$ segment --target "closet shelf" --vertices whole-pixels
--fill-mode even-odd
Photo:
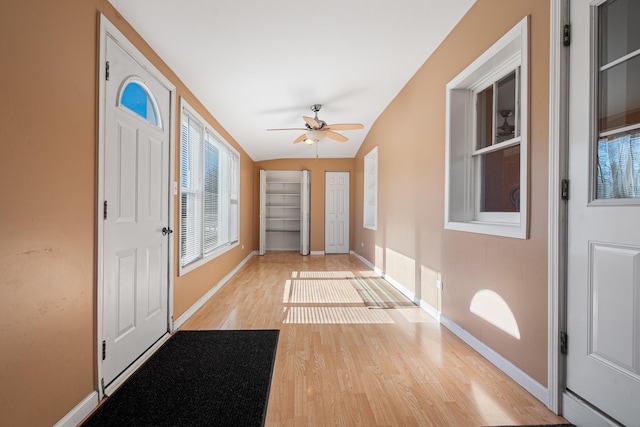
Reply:
[[[264,188],[261,188],[261,194],[265,197],[262,202],[265,209],[264,213],[265,217],[261,225],[266,233],[265,250],[300,250],[302,225],[301,216],[302,210],[301,203],[304,199],[301,195],[302,186],[301,182],[302,176],[301,171],[266,171],[265,175]]]

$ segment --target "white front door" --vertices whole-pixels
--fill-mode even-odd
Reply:
[[[349,204],[350,176],[349,172],[326,172],[325,189],[325,253],[333,254],[338,253],[349,253]]]
[[[568,257],[567,320],[568,343],[566,387],[589,404],[624,425],[640,426],[640,101],[640,2],[633,0],[599,1],[571,0],[569,156]]]
[[[109,77],[104,81],[105,115],[104,124],[103,191],[102,234],[103,292],[99,300],[102,305],[102,371],[105,387],[168,331],[168,228],[169,200],[169,157],[170,112],[171,92],[108,35],[105,50]]]

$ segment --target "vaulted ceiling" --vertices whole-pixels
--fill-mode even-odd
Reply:
[[[318,2],[298,0],[109,0],[124,18],[132,25],[243,148],[253,160],[315,157],[317,148],[320,157],[353,157],[373,124],[388,105],[473,4],[475,0],[328,0]],[[324,140],[315,146],[291,143],[303,132],[299,131],[267,132],[268,128],[304,127],[302,116],[314,116],[309,107],[313,104],[323,104],[319,117],[328,123],[363,123],[365,129],[340,132],[350,139],[346,143]]]

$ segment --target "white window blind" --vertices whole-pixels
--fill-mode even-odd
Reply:
[[[200,158],[202,143],[203,128],[197,121],[185,114],[182,121],[181,132],[181,153],[182,157],[181,178],[182,185],[181,192],[181,226],[180,231],[181,253],[181,265],[186,265],[200,257],[202,219],[200,213],[202,209],[202,170]]]
[[[180,244],[181,273],[196,267],[236,244],[238,240],[238,219],[239,155],[222,138],[183,101],[181,121],[181,209]]]

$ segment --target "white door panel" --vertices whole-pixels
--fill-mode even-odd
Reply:
[[[611,200],[599,199],[595,196],[596,180],[602,178],[601,169],[595,169],[599,161],[596,148],[603,137],[597,126],[598,122],[594,114],[601,114],[597,108],[591,108],[591,103],[598,99],[598,91],[592,92],[592,78],[601,74],[591,66],[596,59],[596,50],[592,43],[592,33],[597,31],[596,9],[606,2],[595,2],[587,0],[571,0],[570,90],[569,137],[569,177],[571,188],[568,210],[568,255],[567,322],[568,342],[566,387],[596,408],[625,425],[640,425],[640,229],[637,225],[640,212],[637,200]],[[623,41],[611,39],[608,48]],[[626,105],[626,98],[621,104]]]
[[[109,62],[109,78],[105,83],[105,124],[103,178],[106,216],[103,220],[103,252],[102,336],[106,347],[106,356],[102,362],[102,371],[106,386],[168,331],[168,239],[161,230],[168,225],[170,91],[141,66],[111,38],[106,39],[106,57]],[[158,104],[160,126],[155,125],[120,104],[121,90],[133,79],[146,87]]]
[[[326,172],[325,189],[325,253],[349,253],[349,204],[350,176],[349,172]]]

